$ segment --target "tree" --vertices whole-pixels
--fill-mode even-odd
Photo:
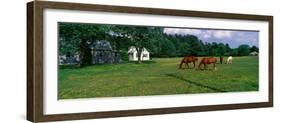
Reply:
[[[206,55],[211,56],[211,44],[207,42],[205,42],[204,47],[205,45],[205,49]]]
[[[224,44],[222,43],[220,43],[218,44],[217,55],[222,56],[225,54],[226,50],[226,48]]]
[[[225,44],[226,52],[230,52],[231,50],[231,49],[228,43]]]
[[[210,51],[210,56],[216,56],[217,54],[218,44],[216,42],[212,42],[211,44]]]
[[[259,52],[259,48],[255,46],[253,46],[250,48],[250,52],[255,52],[253,51]]]
[[[188,35],[184,37],[184,41],[185,39],[189,44],[190,46],[188,50],[190,50],[192,56],[193,55],[198,55],[200,51],[201,52],[202,52],[204,48],[203,47],[201,43],[200,42],[200,41],[197,36],[192,35]]]
[[[118,35],[120,35],[128,39],[129,43],[130,44],[136,48],[138,61],[137,63],[141,63],[141,54],[144,50],[144,48],[148,46],[151,42],[149,41],[151,30],[155,29],[153,27],[137,26],[116,26]]]
[[[154,28],[150,28],[149,33],[149,43],[147,44],[150,44],[145,47],[149,50],[151,58],[152,57],[159,57],[161,55],[163,40],[168,40],[166,35],[163,32],[163,28],[159,27],[152,27]]]
[[[127,51],[130,46],[134,46],[136,48],[138,61],[137,63],[141,63],[141,55],[145,47],[150,53],[154,57],[180,57],[188,55],[205,56],[221,56],[227,54],[235,56],[240,55],[240,56],[249,55],[250,52],[260,50],[255,46],[249,47],[249,45],[241,45],[237,48],[231,48],[228,43],[205,42],[201,40],[195,35],[171,34],[165,33],[163,27],[132,26],[118,25],[85,24],[71,23],[59,23],[59,49],[61,54],[74,54],[79,53],[80,61],[79,65],[82,67],[91,64],[92,60],[91,51],[90,47],[95,41],[100,40],[106,40],[110,42],[112,49],[118,51],[121,55],[122,59],[128,59]]]
[[[229,55],[234,56],[238,56],[238,48],[235,48],[231,50],[229,54]]]
[[[137,52],[138,61],[139,65],[142,61],[141,60],[141,55],[144,50],[144,48],[148,46],[150,43],[149,41],[150,35],[149,35],[151,30],[150,29],[149,27],[135,27],[133,31],[131,33],[131,39],[132,45],[133,43],[135,47]]]
[[[201,56],[206,56],[208,51],[207,47],[205,46],[202,40],[200,40],[201,49],[202,50],[198,52],[198,55]]]
[[[172,43],[169,45],[174,45],[172,46],[171,46],[168,53],[170,55],[165,55],[166,50],[165,52],[164,48],[161,52],[161,57],[168,56],[178,56],[182,57],[183,56],[190,55],[191,53],[190,49],[191,49],[190,45],[188,40],[184,39],[186,38],[186,36],[180,35],[164,34],[163,36],[165,37],[159,42],[163,43],[165,43],[161,41],[163,40],[167,40],[165,42],[169,41],[170,42]]]
[[[176,49],[174,45],[171,41],[167,40],[162,40],[161,51],[162,49],[161,54],[161,56],[164,57],[172,57],[176,55]]]
[[[78,52],[79,54],[80,60],[79,64],[81,68],[82,67],[91,64],[91,54],[89,44],[90,44],[94,41],[101,39],[105,39],[107,37],[107,33],[109,26],[101,25],[88,24],[74,23],[59,23],[60,49],[60,51],[65,52],[72,52],[70,53]]]
[[[177,46],[179,50],[178,49],[179,54],[178,52],[179,56],[182,56],[191,55],[191,51],[187,49],[190,49],[190,44],[186,42],[182,43],[181,44]]]
[[[250,51],[250,46],[246,44],[243,44],[239,46],[237,50],[238,50],[238,55],[241,56],[245,56],[249,55]]]
[[[227,42],[225,45],[225,54],[223,55],[230,55],[232,50]]]

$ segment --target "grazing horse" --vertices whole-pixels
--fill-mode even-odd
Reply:
[[[204,69],[207,69],[207,65],[209,64],[213,64],[213,67],[215,71],[216,69],[216,65],[217,59],[213,57],[205,58],[207,57],[203,58],[198,66],[198,70],[199,69],[203,70],[201,69],[201,65],[204,65]]]
[[[232,56],[229,56],[227,59],[227,64],[232,64],[232,58],[233,60]]]
[[[223,56],[220,56],[220,64],[223,64],[223,58],[224,60]]]
[[[193,56],[185,56],[182,60],[179,66],[179,69],[183,68],[182,67],[182,65],[184,62],[187,67],[188,69],[189,67],[188,63],[193,63],[194,67],[192,68],[195,68],[195,62],[199,59],[197,57]]]

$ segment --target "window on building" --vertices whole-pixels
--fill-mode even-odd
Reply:
[[[143,54],[143,57],[148,57],[148,54]]]

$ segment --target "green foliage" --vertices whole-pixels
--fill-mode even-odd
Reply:
[[[86,66],[91,64],[91,55],[89,52],[89,45],[98,40],[105,40],[110,41],[112,46],[113,50],[122,51],[120,52],[123,61],[127,61],[128,57],[125,53],[130,46],[135,46],[137,50],[138,58],[138,62],[140,63],[140,55],[144,47],[150,52],[151,57],[181,57],[190,55],[201,56],[222,56],[226,55],[241,56],[249,55],[249,52],[256,51],[258,52],[258,47],[254,46],[250,47],[247,45],[242,45],[235,49],[230,48],[229,44],[218,43],[214,42],[205,42],[201,40],[196,36],[192,35],[166,34],[163,27],[134,26],[116,25],[87,24],[77,23],[59,23],[59,54],[75,54],[79,53],[81,66]]]
[[[161,52],[160,57],[174,57],[176,54],[176,49],[174,45],[171,41],[167,40],[162,40],[161,45]]]
[[[239,46],[237,50],[238,50],[238,55],[241,56],[245,56],[249,55],[250,51],[250,46],[245,44],[243,44]]]
[[[64,54],[69,53],[73,54],[78,52],[80,57],[80,66],[85,66],[91,64],[91,55],[89,52],[89,44],[94,41],[101,39],[105,39],[108,37],[107,34],[108,30],[112,27],[110,25],[104,26],[106,25],[101,25],[97,26],[93,24],[72,23],[59,23],[59,43],[60,54]]]
[[[80,51],[81,61],[84,61],[79,64],[82,66],[87,66],[92,64],[92,56],[90,47],[88,47],[87,43],[82,40],[80,44]]]
[[[253,51],[258,52],[259,52],[259,48],[255,46],[253,46],[250,48],[250,52],[255,52]]]
[[[226,43],[225,46],[226,52],[231,52],[231,49],[228,43]]]
[[[203,50],[202,44],[200,42],[198,38],[199,37],[197,37],[193,35],[189,36],[188,36],[186,40],[187,40],[190,45],[190,48],[189,49],[191,53],[191,55],[198,55],[199,52]]]
[[[220,43],[218,44],[217,55],[222,56],[225,54],[226,50],[226,48],[224,44],[222,43]]]
[[[126,50],[122,50],[118,53],[120,53],[122,61],[125,62],[129,61],[128,51]]]
[[[233,49],[232,49],[229,55],[236,56],[238,56],[239,55],[238,50],[237,48]]]

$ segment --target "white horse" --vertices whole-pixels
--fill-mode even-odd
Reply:
[[[227,64],[232,64],[232,58],[233,60],[232,56],[229,56],[227,59]]]

